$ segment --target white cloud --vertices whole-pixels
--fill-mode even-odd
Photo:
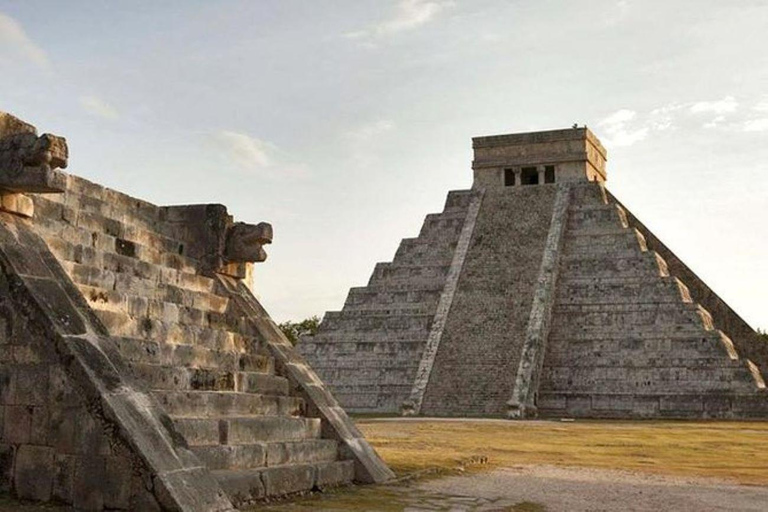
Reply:
[[[388,19],[364,29],[346,33],[344,37],[352,39],[358,39],[368,37],[379,37],[415,29],[432,21],[438,14],[454,4],[454,1],[442,0],[400,0],[397,4],[393,16]]]
[[[12,56],[24,58],[43,68],[50,68],[50,62],[45,52],[29,38],[21,25],[13,18],[0,12],[0,57],[4,51],[9,52]]]
[[[217,133],[216,138],[217,140],[227,152],[227,155],[240,166],[247,169],[257,169],[269,166],[272,162],[269,153],[275,146],[244,133],[224,130]]]
[[[89,95],[87,96],[83,96],[79,98],[79,102],[84,109],[93,115],[110,120],[115,120],[120,117],[118,111],[111,105],[104,100],[96,96]]]
[[[602,127],[608,136],[606,141],[609,145],[616,146],[630,146],[646,138],[650,129],[646,126],[635,127],[629,125],[637,117],[637,112],[627,109],[622,109],[617,111],[598,122],[598,126]]]
[[[753,110],[760,112],[768,112],[768,99],[764,99],[757,103],[753,108]]]
[[[747,132],[757,132],[768,131],[768,118],[763,118],[759,119],[747,120],[744,124],[743,130]]]
[[[607,126],[611,126],[620,125],[629,121],[636,117],[636,112],[628,109],[621,109],[610,115],[599,122],[599,125]]]
[[[735,112],[739,105],[733,96],[727,96],[720,100],[710,101],[702,101],[694,103],[690,106],[690,113],[712,113],[720,115]]]
[[[360,141],[367,141],[372,139],[395,128],[395,124],[391,120],[381,119],[361,126],[354,130],[350,131],[346,134],[348,138]]]

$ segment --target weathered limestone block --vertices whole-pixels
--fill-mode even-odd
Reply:
[[[0,189],[15,192],[35,192],[40,193],[63,192],[66,187],[66,177],[61,173],[56,171],[57,168],[66,168],[68,161],[68,147],[64,138],[48,134],[38,136],[35,127],[22,121],[7,113],[0,112]]]

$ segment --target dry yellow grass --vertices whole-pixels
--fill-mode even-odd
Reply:
[[[457,461],[476,455],[487,455],[492,466],[510,466],[538,464],[632,470],[671,475],[722,478],[745,484],[768,485],[768,422],[622,422],[618,421],[554,422],[459,421],[380,421],[360,419],[357,424],[388,464],[400,474],[436,467],[454,468]]]

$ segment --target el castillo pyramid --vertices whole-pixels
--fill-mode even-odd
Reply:
[[[418,237],[403,239],[392,262],[377,264],[367,286],[350,289],[342,311],[326,313],[317,335],[303,339],[298,347],[345,408],[355,412],[439,416],[630,418],[739,418],[768,417],[768,399],[762,374],[768,369],[768,344],[606,189],[606,150],[587,128],[570,129],[474,138],[473,189],[449,192],[443,212],[427,216]]]
[[[272,242],[271,225],[235,222],[223,205],[157,206],[60,171],[68,162],[68,146],[63,138],[47,134],[38,137],[35,127],[0,112],[0,490],[24,499],[58,502],[80,510],[223,512],[267,498],[354,482],[381,482],[394,477],[313,371],[297,353],[253,295],[248,285],[254,263],[266,259],[263,245]]]

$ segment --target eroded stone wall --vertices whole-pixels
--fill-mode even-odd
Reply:
[[[71,377],[56,349],[56,338],[44,328],[45,322],[30,309],[18,308],[19,300],[12,297],[13,286],[5,272],[0,272],[0,488],[23,499],[60,502],[84,510],[98,510],[102,509],[156,511],[161,510],[152,494],[152,477],[142,463],[114,432],[114,422],[104,418],[99,408],[84,400],[88,395]]]

